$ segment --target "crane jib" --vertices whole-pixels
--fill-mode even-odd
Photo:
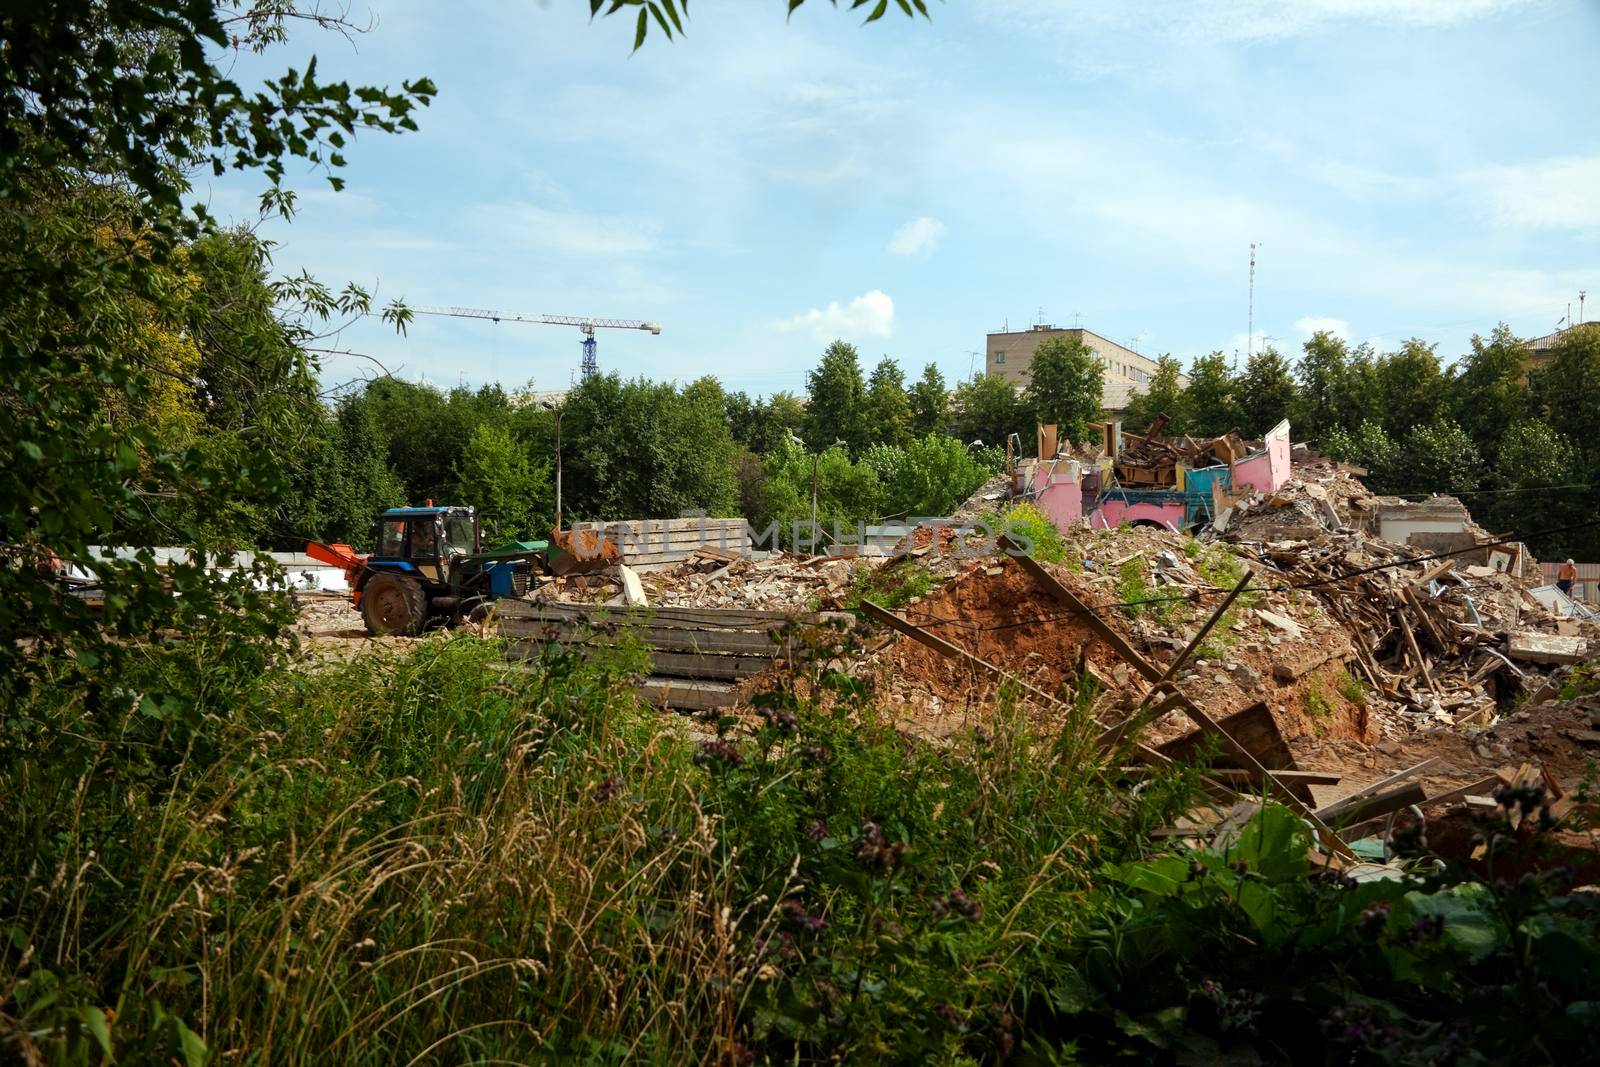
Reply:
[[[503,321],[530,324],[545,324],[577,327],[584,334],[582,372],[584,379],[597,373],[594,333],[595,329],[606,328],[641,330],[657,336],[662,332],[662,326],[650,321],[500,312],[481,309],[458,307],[418,307],[409,309],[416,314],[480,319],[498,323]]]

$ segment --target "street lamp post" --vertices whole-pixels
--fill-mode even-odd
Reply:
[[[818,493],[818,476],[820,457],[820,452],[815,452],[811,455],[813,459],[813,472],[811,482],[811,528],[815,537],[819,532],[817,521]],[[806,451],[810,451],[806,443],[790,430],[789,440]],[[843,447],[847,443],[842,439],[836,439],[831,447]]]

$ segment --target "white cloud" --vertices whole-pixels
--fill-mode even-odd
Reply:
[[[824,309],[813,308],[804,313],[776,323],[778,330],[785,332],[809,331],[816,340],[825,342],[838,338],[861,336],[889,337],[893,334],[894,306],[892,299],[881,290],[873,289],[842,306],[837,302],[832,302]]]
[[[1477,171],[1467,176],[1468,189],[1480,190],[1493,217],[1502,224],[1539,229],[1590,230],[1600,228],[1600,156],[1545,159],[1515,166],[1498,166]]]
[[[469,210],[470,217],[477,228],[509,251],[514,246],[551,255],[598,258],[642,255],[655,249],[660,228],[656,223],[621,217],[550,208],[526,202],[487,203]]]
[[[922,216],[903,224],[894,234],[887,249],[892,255],[911,256],[927,259],[942,243],[947,230],[945,224],[937,218]]]
[[[1117,29],[1143,33],[1158,32],[1209,40],[1266,40],[1310,34],[1339,23],[1359,23],[1416,28],[1445,26],[1487,17],[1525,6],[1532,0],[1153,0],[1144,4],[1109,3],[1102,6],[1064,5],[1058,0],[1008,0],[1003,6],[990,1],[992,17],[1056,26],[1087,21]]]
[[[1307,316],[1295,321],[1294,328],[1307,339],[1319,332],[1326,332],[1342,340],[1349,340],[1349,325],[1346,320],[1330,317]]]

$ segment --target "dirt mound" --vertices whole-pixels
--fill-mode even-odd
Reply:
[[[1358,690],[1343,672],[1343,657],[1351,652],[1348,638],[1335,622],[1317,617],[1314,602],[1262,596],[1240,605],[1179,672],[1184,693],[1218,719],[1261,699],[1266,702],[1285,737],[1314,736],[1377,740],[1377,732]],[[1149,687],[1145,679],[1014,560],[1001,556],[968,567],[955,578],[899,609],[902,616],[922,629],[1060,699],[1070,701],[1080,674],[1087,669],[1111,690],[1100,711],[1110,722],[1135,707]],[[899,636],[868,661],[880,693],[911,731],[940,736],[992,715],[997,686],[984,670]],[[1217,602],[1214,598],[1164,609],[1159,619],[1148,612],[1133,612],[1118,597],[1116,578],[1060,565],[1045,567],[1156,667],[1162,667],[1191,639]],[[1160,541],[1172,535],[1152,530],[1129,530],[1095,537],[1080,549],[1089,569],[1097,555],[1111,564],[1145,558],[1151,548],[1171,556]],[[1172,713],[1148,727],[1150,740],[1158,742],[1186,733],[1192,726],[1180,713]],[[1167,573],[1174,576],[1184,568],[1169,560]]]
[[[1053,695],[1070,697],[1084,655],[1100,671],[1125,677],[1128,671],[1101,642],[1092,642],[1089,627],[1071,618],[1016,562],[1004,556],[970,566],[964,573],[899,609],[902,616],[923,629]],[[975,716],[980,720],[991,714],[996,687],[985,673],[906,638],[897,638],[868,665],[887,704],[898,710],[908,728],[940,736],[962,728]]]

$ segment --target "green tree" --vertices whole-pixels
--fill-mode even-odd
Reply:
[[[869,442],[864,411],[866,388],[857,351],[853,345],[843,341],[834,341],[826,349],[819,365],[808,374],[807,422],[805,440],[817,447],[839,438],[845,441],[852,455],[858,455]]]
[[[1374,492],[1391,493],[1402,491],[1394,480],[1402,462],[1402,451],[1376,420],[1368,420],[1361,423],[1354,432],[1341,428],[1335,428],[1324,435],[1322,446],[1324,452],[1332,458],[1367,469],[1366,483]]]
[[[1382,421],[1382,388],[1378,376],[1377,357],[1371,345],[1364,342],[1349,351],[1349,361],[1343,389],[1337,398],[1336,411],[1340,425],[1348,429],[1359,427],[1363,421]]]
[[[365,396],[376,424],[382,428],[390,464],[406,485],[408,500],[419,504],[426,499],[447,500],[456,482],[455,469],[474,430],[484,421],[510,422],[510,402],[498,384],[474,391],[459,386],[447,393],[429,384],[407,382],[391,378],[379,378],[368,385]]]
[[[1454,422],[1440,420],[1426,426],[1416,428],[1405,436],[1403,451],[1406,467],[1405,474],[1392,476],[1395,483],[1403,487],[1395,491],[1414,493],[1462,493],[1476,488],[1482,475],[1482,458],[1471,438]]]
[[[1549,363],[1534,376],[1534,389],[1538,405],[1552,428],[1576,446],[1588,467],[1600,466],[1600,387],[1600,322],[1568,329],[1553,347]]]
[[[1236,383],[1236,396],[1242,424],[1248,436],[1258,437],[1270,430],[1281,420],[1291,415],[1298,402],[1296,386],[1289,362],[1271,345],[1250,356],[1244,373]]]
[[[333,186],[355,129],[374,132],[416,128],[411,112],[431,99],[434,87],[422,78],[395,92],[322,81],[313,65],[245,90],[219,66],[236,37],[248,48],[263,43],[252,23],[230,26],[210,2],[130,0],[112,5],[78,2],[13,7],[0,25],[0,135],[5,163],[0,180],[0,462],[0,543],[20,557],[55,556],[87,565],[89,545],[127,546],[162,542],[206,546],[231,533],[195,521],[237,514],[259,519],[289,484],[281,447],[249,447],[239,434],[224,448],[197,447],[188,418],[162,421],[146,402],[164,390],[172,401],[163,411],[181,414],[194,381],[173,378],[173,361],[192,353],[184,330],[195,295],[187,258],[212,229],[209,215],[184,209],[185,172],[242,170],[266,176],[269,203],[289,203],[279,183],[290,156],[326,173]],[[98,561],[95,572],[111,590],[97,619],[79,598],[60,596],[49,571],[8,558],[0,574],[0,686],[23,688],[43,669],[60,667],[62,645],[72,646],[109,694],[131,637],[199,625],[240,640],[238,657],[264,654],[253,639],[285,616],[253,591],[250,574],[227,579],[198,560],[158,567],[148,553],[117,563]],[[367,311],[371,300],[355,289],[329,295],[302,280],[279,289],[288,339],[302,343],[294,315]],[[134,744],[154,744],[155,719],[118,730],[113,723],[129,709],[101,700],[112,735]],[[220,635],[212,653],[225,658],[231,653]],[[92,737],[98,726],[82,722],[74,733]],[[179,343],[149,343],[153,334]],[[182,500],[182,508],[152,506]]]
[[[765,459],[766,477],[762,487],[762,507],[756,523],[759,538],[772,522],[778,524],[781,543],[792,548],[810,539],[806,533],[811,516],[813,482],[816,487],[818,524],[824,532],[823,543],[830,539],[836,526],[846,537],[882,514],[881,487],[872,468],[864,463],[854,463],[843,448],[829,448],[816,456],[788,441]],[[801,531],[798,540],[795,535],[797,523]]]
[[[1031,376],[1023,398],[1024,406],[1037,424],[1055,424],[1060,440],[1083,442],[1087,436],[1087,423],[1100,418],[1105,365],[1094,352],[1077,336],[1061,336],[1045,341],[1034,353],[1030,366]]]
[[[1235,394],[1235,382],[1225,356],[1219,350],[1196,359],[1189,373],[1189,383],[1182,395],[1188,433],[1208,437],[1220,435],[1240,427],[1241,417]]]
[[[1033,435],[1021,398],[1014,387],[1002,377],[979,373],[958,385],[952,399],[950,417],[952,431],[959,440],[969,444],[976,440],[986,445],[1004,448],[1007,437],[1012,433],[1023,434],[1024,442],[1031,442]]]
[[[905,460],[906,450],[898,445],[879,444],[870,447],[864,452],[858,462],[872,470],[880,485],[887,488],[895,483],[900,474],[901,467]]]
[[[944,378],[936,363],[931,362],[925,365],[921,378],[909,388],[909,399],[911,410],[911,432],[913,436],[921,437],[931,433],[941,433],[946,429],[949,406],[949,392]]]
[[[510,540],[541,536],[550,528],[553,515],[553,488],[548,465],[533,463],[525,447],[505,427],[486,421],[474,429],[456,465],[455,503],[476,508],[485,542],[491,545]]]
[[[584,519],[670,518],[695,509],[719,516],[738,513],[738,485],[734,468],[738,448],[728,424],[726,399],[715,379],[703,378],[679,390],[673,384],[637,379],[625,383],[614,373],[587,378],[568,394],[563,407],[563,505],[570,517]]]
[[[1303,353],[1295,368],[1299,386],[1297,397],[1298,401],[1292,414],[1296,435],[1304,440],[1321,441],[1326,433],[1339,428],[1351,429],[1360,422],[1346,425],[1345,412],[1340,410],[1340,401],[1348,388],[1351,372],[1349,351],[1344,340],[1326,331],[1319,331],[1303,344]]]
[[[1160,415],[1166,415],[1169,420],[1166,433],[1184,433],[1183,389],[1180,363],[1174,356],[1166,354],[1158,358],[1156,371],[1145,389],[1130,396],[1126,413],[1123,420],[1126,429],[1142,433],[1148,429]]]
[[[1391,435],[1402,436],[1417,428],[1431,425],[1445,412],[1448,401],[1447,381],[1435,351],[1436,347],[1413,338],[1403,343],[1401,351],[1384,355],[1377,362],[1377,378],[1383,406],[1383,425]]]
[[[765,404],[759,396],[753,400],[744,390],[726,393],[725,410],[730,432],[737,443],[751,449],[760,432],[760,425],[765,415]]]
[[[1511,531],[1579,525],[1593,517],[1593,476],[1586,468],[1577,448],[1542,419],[1526,419],[1511,425],[1500,442],[1489,483],[1498,493],[1490,499],[1488,520],[1498,530]],[[1600,531],[1589,529],[1554,535],[1533,546],[1542,557],[1600,558]]]
[[[279,548],[299,550],[308,539],[348,543],[363,551],[372,549],[373,522],[383,509],[406,504],[405,486],[388,465],[386,445],[360,392],[342,397],[331,412],[323,411],[317,429],[308,435],[301,447],[303,460],[296,468],[293,485],[275,522],[277,532],[270,543]]]
[[[871,444],[903,445],[908,438],[912,412],[904,384],[904,375],[896,362],[885,355],[874,369],[868,381],[863,410],[866,440]]]
[[[1473,335],[1471,353],[1459,362],[1452,384],[1451,404],[1455,420],[1472,438],[1488,463],[1494,463],[1508,431],[1529,416],[1532,402],[1526,382],[1531,353],[1523,342],[1516,338],[1502,322],[1493,331],[1488,340]]]
[[[761,447],[756,451],[773,452],[793,435],[798,436],[807,426],[807,406],[801,398],[788,391],[780,391],[771,395],[766,402],[764,429],[760,442]]]
[[[944,435],[930,434],[908,443],[891,479],[883,483],[883,507],[887,514],[912,517],[946,516],[988,479],[990,471],[973,455],[974,451],[955,439]]]

